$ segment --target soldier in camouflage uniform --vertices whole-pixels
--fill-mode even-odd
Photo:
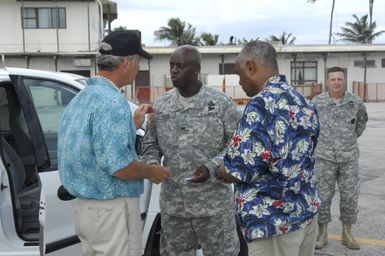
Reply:
[[[335,183],[337,182],[340,193],[340,219],[343,225],[342,244],[351,249],[361,249],[358,243],[351,234],[351,226],[357,221],[358,205],[359,183],[359,166],[358,162],[359,154],[359,150],[357,142],[357,138],[364,132],[368,118],[365,106],[361,99],[353,94],[345,91],[345,72],[342,68],[336,67],[328,69],[328,78],[327,83],[329,87],[329,91],[316,96],[313,100],[318,110],[321,128],[320,131],[319,142],[316,149],[316,162],[315,166],[317,185],[322,204],[318,221],[319,225],[319,233],[317,237],[316,248],[319,249],[324,247],[327,243],[327,225],[331,220],[330,205],[335,192]]]
[[[201,246],[205,256],[231,256],[238,255],[239,249],[239,240],[237,235],[235,219],[235,207],[231,186],[216,179],[217,168],[222,161],[220,157],[224,154],[223,150],[230,139],[241,115],[234,103],[227,96],[216,90],[205,86],[197,79],[200,72],[200,54],[196,48],[191,46],[181,46],[175,50],[170,60],[170,72],[175,89],[158,98],[154,106],[154,114],[151,122],[148,126],[144,140],[144,148],[143,159],[150,164],[159,164],[163,155],[163,165],[170,167],[173,175],[162,184],[160,197],[161,219],[162,228],[161,237],[161,255],[174,256],[195,256],[197,247]]]

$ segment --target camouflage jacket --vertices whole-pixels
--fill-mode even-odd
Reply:
[[[160,207],[162,212],[181,217],[199,217],[212,216],[227,211],[234,211],[233,193],[230,185],[225,184],[217,180],[214,176],[214,171],[222,161],[220,157],[224,155],[225,146],[229,143],[241,115],[235,104],[226,96],[220,92],[203,85],[191,108],[184,109],[179,100],[179,95],[175,89],[158,98],[154,106],[155,111],[152,122],[148,125],[144,140],[142,159],[149,164],[159,164],[163,155],[163,165],[170,167],[172,174],[161,186]],[[203,183],[193,183],[184,180],[193,174],[200,165],[204,165],[209,169],[210,177],[208,181]]]
[[[320,124],[320,132],[319,141],[316,150],[316,156],[328,160],[341,163],[355,159],[359,157],[359,150],[357,142],[357,138],[364,132],[368,118],[365,106],[360,98],[349,92],[345,92],[345,95],[340,103],[336,104],[329,96],[328,91],[313,98],[313,101],[316,105],[319,114]]]

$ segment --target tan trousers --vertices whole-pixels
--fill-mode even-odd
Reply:
[[[249,256],[310,256],[314,255],[315,243],[318,230],[317,218],[314,218],[312,222],[304,228],[295,231],[287,234],[273,237],[269,238],[262,238],[254,240],[248,243],[249,251]]]
[[[82,244],[83,255],[90,256],[137,256],[141,255],[142,236],[142,232],[138,197],[127,197],[108,200],[92,200],[76,199],[76,215],[75,230]]]

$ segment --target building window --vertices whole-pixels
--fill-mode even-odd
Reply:
[[[296,85],[301,85],[306,84],[317,83],[317,61],[298,61],[294,62],[291,62],[291,84]]]
[[[227,74],[235,74],[235,64],[233,63],[224,63],[223,68],[221,63],[219,63],[219,73],[220,75]]]
[[[24,29],[45,29],[62,28],[60,29],[66,28],[66,8],[22,8],[22,24]]]
[[[148,70],[139,70],[135,78],[135,86],[150,86],[150,74]]]
[[[354,60],[354,67],[362,67],[363,69],[364,65],[364,61],[362,60]],[[374,68],[376,67],[375,62],[375,60],[368,60],[366,62],[367,64],[367,68]]]
[[[385,66],[385,59],[381,59],[381,67],[384,68]]]

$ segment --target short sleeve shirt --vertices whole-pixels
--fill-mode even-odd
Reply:
[[[139,196],[143,191],[143,180],[123,180],[112,176],[115,172],[129,165],[133,160],[137,160],[135,148],[136,130],[132,118],[129,104],[113,83],[103,77],[95,77],[88,80],[88,86],[81,91],[67,106],[63,113],[59,130],[58,148],[59,172],[62,183],[72,195],[80,198],[95,199],[111,199],[126,196]]]
[[[227,153],[224,158],[224,162],[227,172],[242,181],[234,186],[238,212],[241,218],[241,223],[245,230],[245,236],[248,241],[258,238],[275,236],[289,233],[307,225],[319,211],[320,203],[313,180],[314,172],[314,152],[319,132],[319,123],[316,110],[312,104],[292,87],[288,85],[284,76],[274,76],[268,80],[263,90],[250,100],[239,123]]]

